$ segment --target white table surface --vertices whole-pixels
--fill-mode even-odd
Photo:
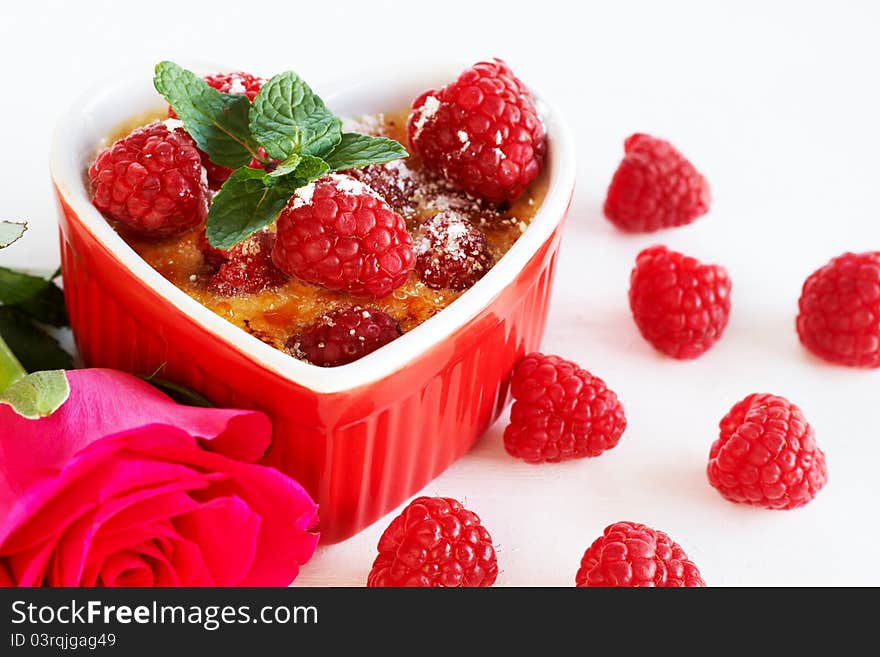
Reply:
[[[159,59],[201,59],[264,72],[293,68],[317,87],[350,69],[421,57],[472,60],[499,55],[558,104],[574,129],[579,160],[578,185],[566,231],[544,348],[572,359],[606,380],[624,402],[630,423],[618,447],[597,459],[533,467],[507,457],[501,443],[505,417],[459,462],[424,489],[427,494],[457,497],[481,515],[498,546],[501,585],[571,585],[583,551],[610,522],[629,518],[665,530],[681,543],[712,585],[801,585],[880,584],[880,570],[868,566],[879,555],[880,373],[826,366],[800,348],[793,326],[800,286],[809,273],[842,251],[880,249],[880,99],[877,82],[879,10],[870,3],[734,3],[603,3],[574,10],[571,3],[440,3],[382,2],[284,3],[258,13],[273,4],[214,1],[203,5],[155,0],[149,3],[81,2],[1,3],[0,54],[4,62],[0,130],[0,217],[31,221],[26,240],[0,254],[1,264],[49,270],[58,265],[55,213],[47,175],[47,153],[53,122],[81,89],[118,68],[141,64],[146,72]],[[704,471],[718,421],[734,402],[755,390],[781,394],[801,405],[827,455],[830,483],[801,511],[775,512],[730,504],[709,487]],[[658,355],[640,338],[630,317],[626,296],[629,271],[638,250],[657,242],[727,266],[733,279],[732,320],[721,342],[695,362],[678,362]],[[613,229],[600,213],[605,190],[622,152],[622,139],[638,130],[671,139],[708,175],[714,196],[711,212],[692,226],[647,236],[626,236]],[[321,549],[297,581],[303,585],[359,585],[364,582],[387,518],[342,544]]]

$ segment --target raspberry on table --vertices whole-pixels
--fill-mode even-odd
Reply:
[[[252,103],[266,79],[248,73],[240,72],[218,73],[209,75],[204,78],[209,86],[223,93],[245,95]],[[213,163],[205,152],[199,150],[206,170],[209,187],[214,190],[219,189],[232,173],[232,169]],[[169,106],[167,111],[169,117],[174,119],[178,118],[173,109]],[[253,159],[248,166],[255,168],[262,168],[257,160]],[[265,154],[264,150],[261,154]]]
[[[733,406],[720,423],[720,436],[711,447],[707,472],[709,481],[727,500],[774,509],[792,509],[802,506],[811,500],[827,481],[825,454],[817,446],[813,430],[799,407],[784,398],[770,394],[751,394]]]
[[[437,289],[446,288],[456,290],[463,290],[470,287],[492,267],[494,260],[490,252],[483,232],[460,214],[452,211],[444,211],[426,220],[420,227],[414,248],[416,256],[415,269],[421,280],[430,287]]]
[[[96,208],[131,231],[145,237],[162,238],[181,233],[202,223],[208,213],[208,193],[203,166],[195,143],[189,135],[181,129],[171,130],[161,122],[156,122],[135,130],[99,153],[88,173]]]
[[[336,310],[325,315],[316,322],[288,341],[287,348],[292,354],[315,365],[326,367],[332,367],[346,364],[359,359],[396,339],[402,334],[400,325],[393,317],[380,310],[357,306]]]
[[[608,389],[604,382],[571,362],[556,356],[533,353],[524,358],[516,367],[511,378],[511,390],[514,401],[510,416],[510,423],[504,432],[504,444],[507,452],[530,463],[557,462],[568,459],[597,456],[617,444],[627,425],[623,407],[614,392]]]
[[[214,264],[218,268],[209,281],[208,286],[214,291],[226,296],[232,296],[246,294],[255,294],[267,289],[283,285],[288,277],[273,264],[271,254],[275,238],[274,234],[264,229],[226,251],[211,247],[206,240],[200,242],[207,262]]]
[[[643,337],[658,350],[677,359],[693,359],[704,353],[721,337],[729,319],[731,282],[726,270],[721,266],[701,263],[695,259],[658,245],[643,250],[637,257],[635,266],[631,274],[629,295],[630,305],[635,322]]]
[[[429,169],[441,175],[458,187],[476,196],[495,202],[516,199],[542,170],[546,149],[545,133],[530,92],[503,61],[495,59],[476,64],[462,73],[457,80],[438,90],[427,90],[414,101],[408,123],[409,144]]]
[[[302,280],[333,290],[341,290],[355,296],[379,298],[387,295],[405,282],[414,264],[413,246],[403,218],[363,183],[349,176],[330,174],[298,190],[277,219],[277,239],[272,253],[275,264],[283,271]]]
[[[389,525],[379,540],[378,553],[367,580],[367,587],[489,587],[495,582],[498,572],[497,560],[491,537],[478,516],[453,499],[438,497],[419,497],[411,502]]]
[[[668,142],[645,134],[635,133],[625,140],[625,155],[614,175],[608,190],[603,211],[609,220],[621,229],[632,232],[651,232],[661,229],[689,224],[708,211],[711,196],[708,182],[685,157]]]
[[[859,253],[846,253],[835,258],[808,277],[803,286],[797,320],[797,330],[801,341],[811,352],[830,362],[853,367],[880,368],[880,251]]]
[[[635,522],[618,522],[608,526],[584,553],[576,578],[576,586],[581,587],[705,587],[704,582],[696,565],[690,560],[681,547],[665,533]]]

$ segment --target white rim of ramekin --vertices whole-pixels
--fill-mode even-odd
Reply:
[[[532,87],[548,134],[549,181],[545,199],[524,233],[484,277],[441,312],[382,348],[352,363],[334,368],[320,368],[292,357],[263,342],[203,306],[154,270],[118,235],[91,203],[85,172],[105,136],[132,116],[165,106],[152,87],[152,70],[143,69],[124,71],[83,94],[58,123],[53,138],[50,161],[51,176],[64,199],[78,216],[81,223],[136,277],[190,319],[267,369],[319,394],[347,391],[386,378],[459,330],[490,304],[519,274],[564,219],[575,185],[575,154],[569,129],[556,109]],[[421,91],[438,87],[454,79],[464,67],[455,63],[433,63],[360,74],[315,87],[332,109],[343,116],[374,112],[407,104]],[[225,67],[212,67],[200,62],[189,67],[198,71],[232,70]]]

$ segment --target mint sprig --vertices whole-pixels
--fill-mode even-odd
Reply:
[[[246,96],[221,93],[208,85],[203,79],[171,62],[163,61],[155,67],[154,85],[158,92],[163,95],[183,123],[186,130],[192,136],[199,148],[208,154],[211,160],[217,164],[231,168],[245,166],[257,153],[258,146],[251,136],[248,126],[248,116],[251,105]]]
[[[250,111],[249,122],[251,133],[271,158],[282,160],[296,154],[313,155],[319,157],[333,149],[342,138],[341,121],[327,109],[323,102],[296,73],[288,71],[276,76],[262,86],[254,101]]]
[[[156,68],[154,87],[165,97],[199,147],[215,163],[235,169],[214,198],[208,216],[206,231],[208,242],[216,248],[228,249],[274,221],[296,190],[330,171],[339,171],[399,159],[409,155],[401,144],[388,138],[342,132],[342,122],[295,72],[288,71],[275,76],[263,85],[252,104],[242,95],[224,94],[210,87],[203,79],[171,62],[161,62]],[[248,168],[251,158],[256,158],[265,169]],[[271,161],[261,155],[261,147]]]

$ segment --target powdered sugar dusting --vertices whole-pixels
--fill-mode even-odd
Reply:
[[[184,124],[181,120],[174,118],[168,118],[162,122],[166,127],[169,131],[173,131],[179,128],[183,128]]]
[[[426,124],[436,113],[439,109],[441,105],[439,99],[432,95],[425,98],[423,105],[418,110],[418,117],[414,125],[413,138],[417,138]]]
[[[316,187],[316,182],[313,181],[307,185],[296,190],[293,201],[293,208],[296,209],[311,204]]]
[[[230,80],[230,84],[229,89],[227,93],[232,94],[238,94],[243,95],[248,91],[242,80],[239,76],[232,76]]]
[[[352,195],[359,195],[367,193],[375,195],[375,192],[362,182],[350,176],[335,174],[330,174],[330,178],[335,181],[335,186],[337,190],[345,194]]]

